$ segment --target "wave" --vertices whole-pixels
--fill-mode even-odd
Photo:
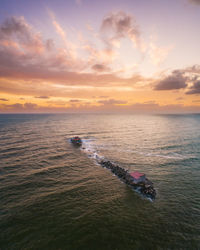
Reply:
[[[198,157],[194,154],[183,154],[176,152],[169,152],[163,153],[158,150],[158,152],[147,151],[147,152],[140,150],[124,149],[120,149],[116,147],[117,145],[115,144],[113,148],[113,145],[102,144],[96,145],[98,144],[94,144],[95,139],[89,139],[84,141],[87,148],[86,151],[88,150],[89,152],[94,154],[95,153],[99,150],[104,150],[117,152],[124,153],[122,152],[126,153],[137,154],[142,155],[146,157],[153,157],[166,159],[181,160],[197,158]],[[94,158],[96,157],[95,155]],[[118,146],[120,146],[119,144]]]
[[[187,154],[183,155],[178,153],[173,152],[175,153],[162,154],[160,153],[148,152],[137,152],[141,155],[144,155],[146,157],[154,157],[168,159],[179,160],[192,159],[197,157],[194,155],[190,155],[192,154],[188,155]]]
[[[178,153],[175,152],[169,153],[164,154],[159,152],[148,152],[136,150],[126,149],[121,149],[113,148],[113,146],[112,145],[108,146],[102,144],[97,146],[97,145],[93,143],[96,140],[92,139],[84,139],[83,141],[83,145],[82,149],[89,155],[89,157],[96,159],[98,158],[102,158],[104,156],[101,156],[98,152],[99,150],[103,150],[119,152],[122,153],[122,152],[127,153],[132,153],[142,155],[146,157],[154,157],[168,159],[181,160],[193,158],[197,158],[196,157],[195,155],[185,155]]]
[[[99,154],[97,149],[94,144],[95,143],[90,143],[94,141],[94,139],[83,139],[82,142],[83,140],[83,144],[81,148],[88,156],[90,158],[96,159],[98,161],[102,159],[104,159],[104,157]]]

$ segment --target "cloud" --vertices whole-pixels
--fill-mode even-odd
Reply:
[[[83,5],[82,4],[82,0],[75,0],[75,3],[79,6]]]
[[[45,48],[45,46],[42,41],[41,37],[39,33],[33,31],[33,28],[29,25],[27,23],[24,18],[25,17],[11,17],[6,19],[0,27],[0,45],[4,45],[6,47],[14,48],[18,50],[18,52],[24,53],[22,52],[26,52],[40,54]]]
[[[15,103],[13,104],[8,105],[6,104],[0,105],[0,111],[9,112],[23,112],[38,111],[36,110],[40,107],[36,104],[32,103],[27,103],[23,104],[19,103]]]
[[[182,71],[176,70],[172,72],[172,74],[157,82],[154,88],[154,90],[169,90],[182,89],[187,87],[187,77],[185,77]]]
[[[108,96],[98,96],[98,98],[108,98]]]
[[[51,18],[53,24],[57,33],[63,41],[66,48],[66,54],[72,59],[70,60],[75,60],[77,56],[76,47],[76,45],[71,42],[67,39],[66,31],[63,28],[58,22],[56,19],[56,18],[53,12],[49,10],[50,11],[48,11]],[[81,1],[79,0],[77,2],[81,3]]]
[[[113,72],[108,63],[118,53],[113,49],[118,47],[117,42],[120,42],[122,38],[127,38],[131,39],[130,34],[132,31],[133,26],[137,28],[133,18],[125,13],[118,13],[116,14],[110,14],[110,18],[104,24],[102,35],[107,33],[107,30],[111,29],[111,40],[106,40],[100,50],[93,47],[84,48],[84,53],[88,48],[89,54],[89,58],[81,59],[82,55],[78,53],[79,58],[73,59],[67,48],[56,47],[54,40],[50,39],[44,39],[40,33],[35,31],[33,27],[29,25],[23,17],[12,17],[5,20],[0,26],[0,85],[1,93],[11,94],[16,96],[21,103],[19,97],[25,95],[25,99],[29,100],[32,98],[43,99],[44,104],[50,107],[42,107],[30,102],[24,104],[20,103],[16,103],[8,105],[1,99],[2,103],[0,105],[7,110],[20,110],[23,112],[30,110],[37,112],[56,110],[65,111],[64,106],[74,106],[75,112],[80,106],[80,110],[89,109],[88,106],[92,106],[91,110],[99,110],[96,106],[100,106],[102,111],[108,107],[121,110],[120,106],[126,106],[127,110],[131,109],[127,102],[119,99],[127,94],[133,96],[132,91],[137,88],[141,90],[145,86],[149,85],[152,79],[148,79],[137,74],[124,78],[117,72]],[[189,87],[188,91],[194,91],[195,85],[191,85],[191,82],[196,82],[200,69],[198,64],[186,69],[172,72],[168,77],[162,78],[156,84],[155,90],[176,89]],[[50,103],[46,99],[50,98],[54,100],[54,97],[59,97],[63,104],[57,109],[56,104]],[[90,104],[91,96],[96,96],[95,104]],[[151,110],[156,104],[152,102],[148,102],[141,105],[152,105]],[[65,32],[61,25],[55,20],[60,28],[60,38],[62,32]],[[63,33],[63,39],[67,38],[66,33]],[[41,103],[43,101],[35,100],[35,102]],[[140,42],[140,33],[138,33],[138,38]],[[135,40],[134,44],[139,47]],[[66,98],[71,101],[65,102]],[[175,85],[171,83],[176,81]],[[59,98],[55,98],[57,102]]]
[[[200,103],[200,100],[194,100],[191,102],[196,103]]]
[[[175,99],[178,101],[184,100],[184,98],[183,97],[179,97]]]
[[[89,58],[89,62],[91,61],[94,65],[94,61],[100,61],[104,63],[104,64],[108,64],[111,63],[117,58],[118,54],[118,53],[111,48],[107,47],[103,49],[96,49],[94,45],[86,44],[84,46],[85,51],[89,53],[90,57]]]
[[[186,93],[186,94],[190,95],[191,94],[200,94],[200,80],[196,80],[198,81],[195,81]]]
[[[189,95],[192,94],[199,94],[200,92],[200,65],[196,64],[196,65],[191,66],[183,69],[175,70],[169,75],[160,80],[159,79],[154,87],[154,90],[169,90],[182,89],[186,89],[186,91],[185,93]]]
[[[75,52],[74,48],[70,43],[66,41],[68,48],[56,48],[53,40],[51,39],[43,40],[40,34],[33,29],[25,20],[23,17],[10,17],[5,20],[0,26],[0,76],[6,75],[22,75],[28,72],[34,74],[40,71],[41,72],[50,71],[59,73],[59,71],[66,71],[79,70],[89,66],[80,59],[75,61]]]
[[[49,99],[49,96],[35,96],[35,98],[42,99]]]
[[[122,11],[115,13],[111,13],[105,17],[104,18],[101,25],[101,32],[103,40],[104,41],[108,48],[119,47],[120,45],[120,40],[123,38],[129,38],[137,48],[142,48],[142,44],[140,36],[140,31],[138,26],[135,21],[134,17]]]
[[[125,86],[132,85],[143,78],[141,76],[137,75],[128,79],[124,79],[111,73],[103,73],[110,70],[106,63],[93,63],[91,64],[78,60],[79,62],[71,60],[71,58],[65,49],[55,47],[54,42],[52,39],[45,40],[27,24],[24,18],[15,18],[6,19],[0,27],[0,32],[1,36],[0,41],[0,79],[1,91],[6,90],[10,92],[17,88],[24,89],[30,88],[31,93],[31,86],[33,81],[44,81],[63,85],[93,86]],[[99,58],[105,53],[106,57],[111,58],[113,52],[108,50],[97,51],[94,52],[94,59],[97,54]],[[92,66],[95,71],[94,73],[84,73],[80,70]],[[23,49],[23,45],[25,42],[35,45],[37,45],[34,50],[32,45],[32,47],[28,49]],[[21,82],[10,84],[8,80],[20,80]],[[7,86],[2,82],[7,78]],[[42,96],[47,94],[43,91]],[[32,93],[36,96],[41,96],[40,95]],[[38,45],[42,49],[38,50]],[[41,51],[36,54],[35,51]],[[24,80],[26,83],[23,84]],[[98,74],[100,72],[103,74]]]
[[[26,103],[23,105],[24,109],[30,110],[34,110],[37,109],[38,105],[33,103]]]
[[[200,105],[195,105],[185,106],[182,104],[170,105],[166,105],[162,106],[158,104],[153,102],[147,103],[136,103],[128,105],[115,105],[115,101],[120,101],[116,100],[111,102],[111,104],[99,105],[95,105],[87,102],[82,104],[77,105],[63,106],[63,104],[59,105],[55,103],[58,106],[54,106],[50,104],[49,106],[39,106],[33,103],[24,103],[26,104],[15,103],[10,105],[4,104],[0,104],[0,113],[11,113],[15,112],[24,113],[31,112],[35,113],[54,112],[81,113],[99,112],[110,113],[159,113],[157,114],[164,113],[170,113],[168,114],[177,113],[200,113]]]
[[[110,71],[110,68],[107,66],[103,64],[96,64],[92,66],[92,69],[98,72],[103,72]]]
[[[98,76],[89,74],[89,78],[87,75],[79,77],[77,75],[77,80],[69,77],[66,83],[65,79],[60,78],[60,80],[55,78],[50,81],[44,78],[38,79],[25,79],[21,78],[17,79],[0,79],[0,85],[1,93],[14,95],[18,96],[32,96],[30,97],[39,96],[51,96],[51,98],[56,97],[61,97],[74,99],[85,98],[90,98],[98,93],[100,95],[105,96],[109,96],[115,93],[124,93],[132,91],[137,83],[137,79],[132,78],[123,80],[124,79],[116,78],[116,79],[111,75],[105,76],[105,80],[103,75]]]
[[[200,74],[200,65],[197,64],[190,67],[187,67],[185,70],[185,72],[187,72],[195,74]]]
[[[156,103],[153,99],[152,101],[147,101],[143,103],[145,104],[156,104]]]
[[[36,67],[40,64],[44,63],[49,64],[46,62],[50,61],[45,56],[49,51],[52,46],[52,40],[43,41],[39,33],[35,32],[31,26],[27,24],[27,23],[23,17],[10,17],[5,20],[0,27],[0,73],[1,75],[5,72],[10,70],[12,72],[13,68],[16,72],[20,68],[27,67],[25,68],[32,67]]]
[[[112,72],[111,68],[108,65],[108,61],[113,60],[116,54],[116,52],[108,48],[104,48],[99,50],[89,46],[87,48],[90,54],[89,59],[84,61],[80,58],[73,60],[71,55],[67,51],[67,49],[56,47],[54,42],[51,38],[46,40],[42,38],[40,33],[35,31],[26,21],[23,17],[12,17],[5,20],[0,26],[0,87],[2,93],[31,94],[36,97],[43,96],[61,95],[62,96],[72,90],[66,90],[64,92],[60,85],[67,86],[75,86],[79,89],[84,86],[91,87],[97,87],[112,88],[110,87],[124,88],[129,87],[129,90],[139,82],[146,81],[146,79],[138,74],[132,76],[128,78],[124,78]],[[130,25],[130,18],[126,18],[126,14],[122,14],[122,21],[118,20],[117,25],[123,30],[122,35],[127,29],[123,26]],[[88,73],[91,68],[95,71]],[[65,33],[63,33],[63,39],[65,39]],[[52,20],[54,20],[55,16],[52,16]]]
[[[97,102],[104,105],[116,105],[125,104],[128,102],[121,100],[110,99],[108,100],[101,100]]]
[[[176,70],[171,73],[171,75],[167,76],[166,77],[162,79],[157,81],[156,85],[154,86],[154,90],[171,90],[184,89],[186,90],[185,94],[189,95],[196,94],[200,94],[200,65],[193,65],[193,66],[182,69]],[[180,97],[175,100],[181,100],[184,98]]]
[[[9,101],[9,100],[4,98],[0,98],[0,101]]]
[[[81,100],[77,99],[72,99],[68,102],[75,103],[81,102]]]
[[[200,5],[200,0],[188,0],[189,2],[193,4]]]
[[[98,112],[102,113],[103,112],[101,111],[111,113],[109,112],[120,113],[159,113],[157,114],[164,113],[200,113],[200,110],[199,105],[194,105],[186,106],[179,104],[181,105],[169,105],[161,106],[158,104],[135,104],[127,106],[128,105],[109,105],[111,106],[106,105],[98,106],[100,107],[84,104],[82,105],[74,108],[74,107],[65,108],[65,112],[93,112]],[[63,108],[61,108],[62,112]]]
[[[150,45],[149,51],[149,55],[153,63],[153,64],[158,65],[160,65],[167,57],[170,52],[173,48],[173,46],[158,47],[154,42],[151,42]]]

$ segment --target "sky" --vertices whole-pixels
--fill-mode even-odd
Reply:
[[[200,17],[200,0],[98,0],[0,0],[0,113],[18,113],[87,112],[154,113],[200,113],[200,35],[199,29]]]

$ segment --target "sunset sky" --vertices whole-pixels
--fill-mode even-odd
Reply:
[[[200,0],[99,0],[0,0],[0,113],[39,112],[136,112],[140,113],[147,112],[165,113],[184,112],[200,112],[200,33],[199,29],[200,19]]]

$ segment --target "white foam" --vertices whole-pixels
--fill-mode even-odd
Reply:
[[[102,156],[98,154],[96,147],[93,143],[94,140],[86,139],[84,139],[83,142],[82,148],[81,148],[88,156],[89,157],[94,159],[98,162],[100,160],[104,158]]]
[[[165,155],[165,154],[154,153],[148,152],[149,153],[142,152],[138,152],[139,154],[149,157],[156,157],[168,159],[172,159],[179,160],[186,159],[187,157],[183,155],[177,153],[173,153]]]

